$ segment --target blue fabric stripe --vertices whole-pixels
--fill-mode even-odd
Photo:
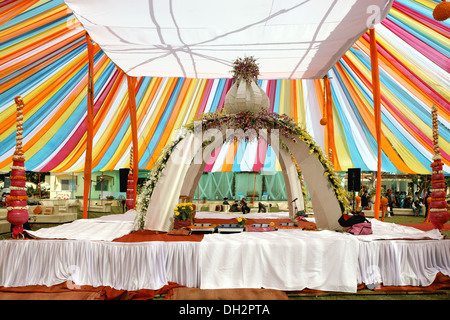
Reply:
[[[266,156],[264,164],[262,171],[276,171],[276,160],[277,158],[275,153],[271,145],[268,145]]]
[[[220,102],[226,81],[226,79],[220,79],[215,94],[210,110],[210,112],[216,112]]]
[[[335,73],[338,78],[338,80],[350,106],[355,114],[357,119],[365,134],[365,136],[374,154],[377,156],[378,152],[378,145],[375,138],[367,127],[366,122],[362,119],[361,114],[343,81],[335,69]],[[382,171],[393,172],[397,172],[397,169],[387,155],[382,150]],[[343,63],[341,64],[346,72],[352,79],[358,86],[359,82],[353,76],[353,75],[346,64]]]
[[[360,153],[354,140],[353,135],[350,124],[345,116],[343,112],[335,91],[332,86],[332,95],[335,106],[340,119],[341,119],[342,127],[344,131],[345,139],[347,142],[348,148],[354,167],[361,168],[362,171],[371,171],[367,166],[363,160]],[[335,71],[336,75],[338,73]]]
[[[235,157],[234,162],[232,168],[232,172],[239,172],[241,171],[240,166],[246,146],[247,145],[246,141],[242,139],[243,140],[239,141],[238,146]]]
[[[75,77],[71,77],[67,84],[38,110],[29,118],[24,123],[24,137],[30,133],[53,109],[61,99],[67,95],[66,88],[70,88],[77,84],[79,80]],[[14,101],[14,97],[21,95],[23,96],[22,92],[30,87],[34,87],[39,81],[41,76],[43,77],[50,73],[55,66],[49,66],[15,86],[1,94],[0,95],[0,101]],[[15,139],[15,131],[0,142],[0,152],[4,153],[14,147],[16,143]],[[71,59],[71,56],[75,54],[75,52],[65,56],[62,60]],[[66,63],[68,61],[58,61],[58,64]],[[30,160],[27,160],[26,164],[29,165]]]
[[[279,113],[280,107],[280,98],[281,84],[281,80],[275,80],[276,82],[276,89],[275,94],[274,105],[273,112],[275,113]]]
[[[435,49],[444,55],[448,56],[450,55],[450,51],[447,43],[442,43],[435,38],[431,38],[426,35],[419,30],[414,28],[413,26],[406,24],[401,20],[393,16],[390,16],[389,19],[403,29],[409,33],[425,43],[431,47]]]
[[[401,87],[397,85],[394,81],[384,70],[380,68],[380,82],[387,86],[388,89],[405,104],[407,105],[411,112],[416,115],[428,126],[432,128],[431,112],[410,95]],[[367,56],[356,50],[352,49],[352,50],[362,63],[370,70],[370,60]],[[439,133],[441,137],[448,141],[450,140],[450,130],[446,127],[441,124],[439,129]]]
[[[382,121],[385,125],[399,140],[412,154],[421,164],[427,168],[430,166],[431,162],[418,150],[416,146],[411,143],[394,125],[389,119],[382,111],[381,115]],[[365,97],[365,99],[373,104],[373,99],[372,95],[370,95],[361,87],[361,83],[355,82],[359,88],[359,92]],[[380,79],[381,77],[382,69],[380,69]]]
[[[39,35],[47,31],[60,25],[64,24],[74,18],[71,16],[66,16],[55,20],[48,23],[40,27],[30,30],[8,40],[0,42],[0,51],[9,48],[22,42],[27,41],[34,37],[38,39]]]
[[[146,154],[150,154],[153,155],[155,149],[166,127],[169,118],[172,112],[174,106],[177,99],[183,83],[185,78],[178,78],[176,85],[166,107],[160,120],[158,124],[154,134],[146,150]],[[139,168],[145,168],[152,157],[146,157],[142,157],[139,163]]]
[[[19,24],[29,19],[31,19],[56,7],[60,5],[64,4],[63,0],[51,0],[53,1],[48,1],[48,2],[36,7],[23,12],[16,16],[12,18],[0,26],[0,31],[2,31],[11,27],[17,24]],[[73,17],[73,14],[70,15]]]
[[[60,130],[54,135],[48,141],[33,157],[26,161],[27,165],[33,168],[35,168],[48,158],[50,154],[56,150],[65,140],[83,117],[87,108],[87,96],[85,96],[83,100],[65,122]],[[80,82],[82,78],[88,71],[87,64],[86,64],[57,92],[46,103],[33,117],[36,125],[42,121],[48,113],[49,106],[57,106],[76,85]],[[94,85],[94,96],[97,97],[101,90],[95,90],[95,87],[100,88],[104,86],[110,75],[116,67],[111,63],[99,77],[97,81]],[[94,63],[103,56],[103,52],[99,52],[94,58]]]

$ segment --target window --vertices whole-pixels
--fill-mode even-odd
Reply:
[[[61,179],[61,190],[64,191],[76,191],[76,184],[75,180],[69,179]]]

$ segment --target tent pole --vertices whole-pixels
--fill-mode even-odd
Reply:
[[[379,220],[379,215],[381,195],[381,119],[380,86],[379,75],[378,56],[376,40],[375,27],[372,27],[369,32],[370,34],[370,46],[371,64],[372,76],[373,98],[375,120],[376,132],[376,138],[378,149],[377,175],[376,188],[376,192],[374,208],[374,218]]]
[[[326,98],[326,110],[328,122],[327,123],[327,128],[328,148],[327,153],[331,162],[335,165],[334,157],[335,159],[334,140],[334,129],[333,120],[332,99],[330,81],[327,75],[324,79],[325,84]]]
[[[84,179],[83,202],[83,219],[87,219],[88,215],[89,197],[91,184],[92,166],[92,155],[93,133],[93,120],[94,88],[93,79],[94,69],[93,65],[94,51],[90,36],[86,33],[86,37],[88,53],[88,83],[87,116],[87,131],[86,148],[86,152],[84,170]]]
[[[131,77],[127,75],[128,93],[129,98],[128,103],[129,107],[131,124],[132,138],[132,142],[134,154],[133,161],[133,171],[134,187],[133,196],[134,202],[136,205],[136,200],[137,184],[139,169],[139,157],[138,146],[137,125],[136,104],[135,95],[136,97],[135,88],[136,82],[134,77]]]

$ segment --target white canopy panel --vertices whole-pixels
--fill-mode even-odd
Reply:
[[[260,79],[321,78],[368,28],[384,19],[390,9],[393,0],[224,0],[135,0],[131,1],[115,0],[64,0],[92,38],[120,69],[132,76],[186,77],[191,78],[231,78],[231,64],[237,57],[254,56],[260,65]]]

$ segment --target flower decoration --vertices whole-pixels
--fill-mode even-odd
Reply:
[[[179,205],[178,203],[174,209],[175,216],[175,220],[184,220],[182,221],[190,220],[193,212],[193,208],[192,203],[180,203]]]
[[[246,224],[247,220],[246,218],[242,217],[238,217],[237,219],[236,217],[237,223],[239,226],[244,226]]]
[[[236,59],[233,63],[233,83],[239,79],[245,80],[248,84],[252,81],[257,81],[259,74],[259,67],[257,63],[256,64],[256,59],[252,56],[248,57]]]

